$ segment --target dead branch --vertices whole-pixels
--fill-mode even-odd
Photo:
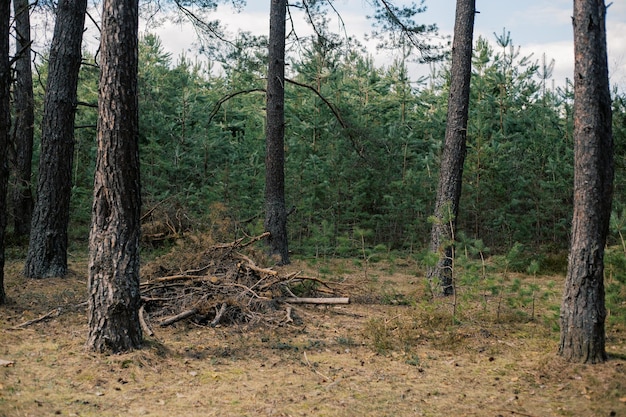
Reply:
[[[286,311],[286,320],[284,320],[288,323],[293,322],[293,320],[291,316],[292,308],[291,306],[287,306]]]
[[[495,411],[511,414],[514,414],[526,417],[535,417],[535,415],[528,414],[511,410],[500,409]]]
[[[24,322],[13,327],[9,328],[9,330],[19,330],[30,325],[46,320],[52,318],[57,317],[60,315],[61,311],[61,307],[59,307],[37,318]]]
[[[324,383],[326,381],[330,381],[331,379],[317,370],[310,362],[306,354],[306,351],[304,351],[304,358],[307,365],[313,372],[320,376],[324,379]]]
[[[313,304],[326,305],[347,304],[351,303],[349,297],[324,298],[314,298],[292,297],[286,297],[277,300],[285,303],[302,304]]]
[[[143,220],[151,215],[158,207],[172,198],[174,197],[172,196],[170,196],[158,202],[143,215],[141,216],[140,221],[143,222]]]
[[[215,318],[211,321],[210,325],[213,327],[217,326],[217,325],[221,319],[225,311],[226,311],[227,305],[226,303],[222,303],[221,307],[220,307],[219,311],[216,312],[216,314]]]
[[[275,271],[270,269],[268,269],[259,267],[248,257],[240,253],[236,253],[238,254],[236,255],[247,262],[247,267],[253,271],[268,275],[275,276],[279,273]]]
[[[179,275],[174,275],[157,278],[153,280],[149,281],[143,284],[148,285],[154,283],[159,283],[177,281],[182,281],[195,279],[202,278],[201,276],[197,276],[182,274],[177,274]]]
[[[145,318],[145,310],[144,305],[141,305],[140,309],[139,310],[139,319],[141,327],[143,330],[144,334],[146,334],[151,337],[154,336],[154,332],[152,330],[149,326]]]
[[[184,311],[183,312],[162,321],[158,324],[162,327],[165,327],[179,321],[189,317],[197,313],[199,309],[195,308],[192,308],[192,309]]]

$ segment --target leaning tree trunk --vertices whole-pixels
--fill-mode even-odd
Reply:
[[[139,248],[141,197],[139,168],[137,76],[138,64],[138,0],[105,0],[103,4],[99,96],[98,143],[90,240],[89,281],[89,333],[87,345],[90,349],[101,352],[119,352],[140,348],[142,341],[142,334],[139,318],[140,297],[139,278]]]
[[[10,77],[9,54],[9,30],[10,0],[0,0],[0,108],[0,305],[6,303],[6,296],[4,286],[5,242],[5,231],[7,223],[7,211],[6,202],[7,198],[8,168],[8,143],[10,123],[10,100],[9,91]]]
[[[42,136],[37,195],[32,221],[29,246],[24,272],[27,277],[37,278],[65,276],[67,269],[67,233],[69,218],[71,187],[71,170],[73,162],[74,144],[74,122],[78,77],[81,61],[81,48],[87,0],[60,0],[58,4],[53,39],[50,52],[48,80],[44,102],[44,112],[42,124]]]
[[[574,208],[568,269],[561,309],[561,332],[559,354],[569,361],[596,363],[607,360],[605,348],[605,300],[603,276],[604,272],[604,250],[608,233],[612,201],[614,169],[611,102],[608,77],[605,16],[606,10],[603,0],[575,0],[573,17],[575,50],[574,129]]]
[[[12,194],[14,234],[19,237],[29,235],[33,205],[33,200],[31,183],[34,129],[34,104],[31,59],[30,12],[28,0],[13,0],[15,15],[16,49],[16,77],[14,93],[14,111],[15,117],[13,134],[15,151],[13,196]]]
[[[428,269],[427,275],[434,293],[451,296],[454,292],[453,275],[453,254],[456,224],[461,194],[463,168],[466,151],[466,139],[470,88],[473,33],[475,9],[475,0],[457,0],[451,67],[451,75],[444,149],[442,154],[440,171],[431,236],[430,250],[438,254],[437,265]]]
[[[272,0],[270,12],[270,26],[268,66],[268,75],[266,97],[266,153],[265,164],[266,174],[265,197],[265,229],[271,234],[268,238],[270,256],[277,257],[280,264],[289,264],[287,230],[287,215],[285,202],[284,177],[284,164],[285,160],[284,149],[284,93],[286,4],[286,0]]]

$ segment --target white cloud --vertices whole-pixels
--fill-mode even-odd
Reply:
[[[556,60],[553,77],[557,85],[563,85],[566,78],[572,78],[574,65],[573,36],[571,22],[572,0],[554,0],[550,2],[531,0],[513,3],[496,0],[484,0],[477,8],[482,12],[476,16],[475,38],[481,35],[495,44],[494,32],[500,34],[503,28],[509,31],[515,44],[521,46],[521,55],[533,55],[538,61],[544,52],[547,58]],[[607,37],[611,83],[619,84],[622,91],[626,89],[626,32],[626,1],[615,1],[607,11]],[[237,13],[229,6],[220,6],[210,17],[222,22],[232,35],[238,30],[244,30],[259,35],[267,34],[269,30],[269,6],[254,1],[241,13]],[[164,48],[172,54],[174,61],[182,52],[193,57],[196,34],[190,24],[180,25],[167,20],[156,32],[161,38]],[[358,2],[344,0],[334,3],[342,16],[346,33],[359,39],[371,31],[371,22],[365,16],[371,12],[363,0]],[[429,9],[419,20],[429,23],[438,23],[442,35],[452,35],[454,20],[454,0],[433,0],[428,3]],[[376,65],[388,65],[393,60],[393,54],[387,51],[377,52],[373,41],[363,42],[374,56]],[[299,36],[305,36],[313,32],[304,21],[301,13],[294,11],[295,26]],[[329,11],[328,17],[332,19],[329,25],[330,29],[343,35],[344,29],[334,16],[334,12]],[[428,74],[430,70],[427,65],[410,65],[415,78]]]

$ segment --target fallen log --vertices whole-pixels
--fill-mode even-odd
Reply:
[[[195,314],[199,311],[197,308],[192,308],[192,309],[184,311],[176,315],[162,321],[158,324],[162,327],[165,327],[174,323],[178,321],[182,320]]]

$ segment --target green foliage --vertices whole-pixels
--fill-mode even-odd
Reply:
[[[546,91],[543,84],[535,80],[539,66],[514,47],[509,35],[505,33],[497,38],[501,51],[496,53],[485,39],[479,38],[476,44],[468,132],[468,153],[464,174],[464,191],[459,222],[459,227],[484,240],[487,245],[508,247],[516,242],[563,245],[566,241],[571,214],[571,186],[573,179],[573,159],[571,135],[571,98],[568,91]]]
[[[608,319],[609,323],[620,323],[626,326],[626,284],[626,242],[624,239],[626,212],[624,208],[619,216],[617,212],[612,213],[610,224],[610,230],[613,235],[618,237],[619,245],[607,247],[605,251],[604,263],[605,287],[605,299]]]
[[[309,88],[286,83],[286,204],[295,208],[288,218],[290,248],[295,255],[320,258],[333,257],[357,257],[361,269],[396,252],[419,254],[429,241],[440,154],[445,131],[449,62],[433,67],[430,79],[415,81],[409,79],[405,58],[400,57],[384,67],[377,67],[355,40],[324,36],[306,41],[288,67],[289,78]],[[509,272],[525,272],[531,263],[528,248],[547,248],[555,254],[566,251],[571,217],[573,172],[572,119],[573,92],[571,84],[555,89],[545,87],[551,70],[549,61],[535,62],[514,46],[508,33],[497,36],[495,48],[481,37],[475,43],[468,143],[462,198],[456,232],[456,256],[466,265],[460,285],[467,286],[490,275],[489,255]],[[224,49],[220,64],[222,71],[217,71],[215,60],[201,64],[184,56],[175,59],[165,52],[158,37],[146,34],[140,41],[139,57],[140,151],[144,210],[160,206],[190,227],[209,228],[216,223],[211,216],[218,212],[228,218],[229,231],[255,233],[262,231],[264,184],[264,129],[265,39],[241,33],[232,49]],[[75,165],[73,170],[72,231],[85,236],[90,218],[94,166],[96,110],[82,105],[77,108]],[[626,108],[623,94],[614,91],[614,138],[616,149],[615,209],[620,223],[625,217],[626,165]],[[78,96],[81,103],[97,103],[98,68],[85,65],[81,72]],[[42,81],[34,84],[38,125],[47,70],[44,59],[37,67]],[[563,258],[534,256],[542,269],[562,272]],[[510,252],[517,241],[525,248],[519,255]],[[611,235],[611,244],[621,244],[622,238],[618,232]],[[494,291],[503,285],[493,278]],[[427,254],[422,263],[430,264]]]

